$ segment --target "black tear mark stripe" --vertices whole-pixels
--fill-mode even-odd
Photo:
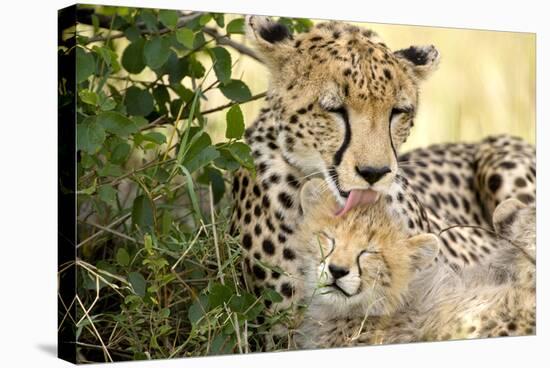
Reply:
[[[393,141],[392,132],[392,121],[390,117],[389,124],[389,137],[392,150],[394,154],[396,161],[397,162],[399,163],[398,157],[395,146]]]
[[[344,121],[345,129],[344,136],[344,140],[342,144],[338,150],[335,154],[333,158],[333,164],[336,166],[340,165],[345,151],[349,145],[351,140],[351,129],[348,115],[347,111],[344,106],[340,108],[333,111],[340,115]]]

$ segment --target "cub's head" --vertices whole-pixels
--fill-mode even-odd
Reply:
[[[334,212],[338,205],[332,195],[320,190],[324,181],[320,179],[313,179],[305,184],[301,193],[301,202],[304,213],[304,222],[301,226],[300,240],[304,245],[305,252],[304,257],[308,263],[306,270],[306,286],[312,296],[311,307],[331,316],[338,315],[350,316],[357,315],[377,315],[389,313],[397,306],[417,270],[427,267],[435,258],[439,250],[439,240],[434,234],[424,234],[408,237],[405,230],[395,225],[384,207],[384,200],[369,206],[355,209],[344,216],[334,218]]]
[[[306,173],[322,173],[337,200],[351,209],[357,204],[370,202],[364,191],[386,192],[397,171],[396,151],[408,136],[417,109],[419,85],[437,66],[440,53],[432,46],[414,46],[393,52],[371,31],[339,22],[319,23],[308,32],[292,36],[283,25],[261,16],[248,16],[246,22],[248,35],[271,73],[270,100],[278,122],[277,149],[281,149],[286,159]]]

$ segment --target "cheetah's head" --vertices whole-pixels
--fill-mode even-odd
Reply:
[[[339,22],[319,23],[308,32],[292,36],[283,25],[261,16],[249,16],[246,20],[248,35],[271,73],[270,94],[272,107],[275,112],[278,126],[277,143],[287,160],[307,174],[320,173],[340,204],[344,205],[343,214],[357,205],[370,203],[378,197],[377,193],[387,191],[397,172],[396,151],[408,136],[417,109],[419,84],[436,68],[440,56],[434,46],[414,46],[393,52],[372,31]]]
[[[425,268],[433,261],[439,250],[439,240],[434,234],[422,234],[411,237],[393,221],[384,207],[384,201],[380,201],[367,207],[358,208],[339,218],[334,218],[332,212],[337,204],[332,196],[319,190],[322,179],[313,179],[305,184],[301,192],[301,201],[304,212],[304,221],[300,235],[305,250],[304,259],[308,260],[306,282],[309,292],[313,295],[311,306],[327,316],[381,315],[389,313],[397,307],[412,280],[416,270]]]

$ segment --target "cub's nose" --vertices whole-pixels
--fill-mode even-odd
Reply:
[[[334,279],[338,279],[343,277],[349,274],[349,270],[343,267],[337,266],[333,264],[331,264],[327,267],[334,278]]]
[[[357,173],[370,184],[372,185],[379,181],[382,177],[392,171],[388,166],[378,167],[365,166],[361,167],[357,166],[355,168]]]

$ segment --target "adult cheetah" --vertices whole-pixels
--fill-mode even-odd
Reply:
[[[397,151],[409,134],[418,105],[419,85],[438,65],[439,55],[434,46],[414,46],[393,52],[372,31],[338,22],[319,23],[306,33],[291,36],[284,26],[265,17],[250,16],[246,18],[247,36],[254,42],[271,75],[266,106],[246,133],[247,143],[251,146],[256,165],[256,177],[243,170],[236,172],[233,183],[235,203],[232,230],[239,233],[246,256],[245,267],[256,290],[262,287],[273,287],[285,297],[277,308],[287,308],[303,296],[302,267],[296,253],[300,246],[294,239],[302,216],[297,195],[305,177],[319,175],[341,205],[340,216],[357,206],[372,202],[389,189],[396,176],[398,164]]]

